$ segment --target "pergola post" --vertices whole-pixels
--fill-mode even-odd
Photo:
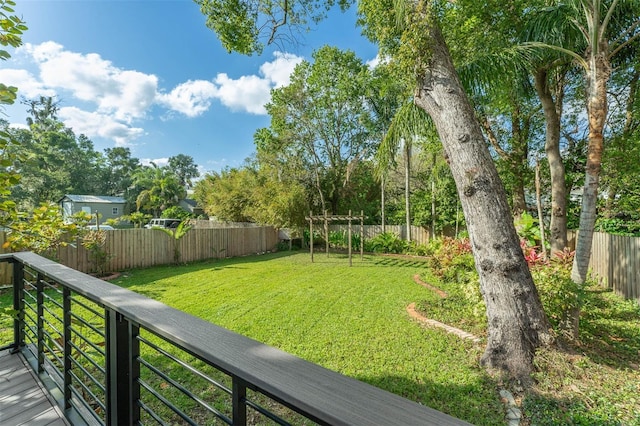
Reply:
[[[304,219],[309,220],[310,246],[311,261],[313,264],[314,258],[313,240],[314,222],[317,221],[323,221],[325,235],[327,256],[329,257],[329,221],[346,221],[348,224],[348,245],[349,265],[352,266],[352,254],[353,250],[352,241],[353,229],[352,222],[358,218],[358,216],[353,216],[351,209],[347,216],[341,215],[328,215],[327,211],[325,210],[322,215],[314,216],[310,210],[310,215]],[[359,218],[360,220],[360,232],[361,236],[360,243],[360,248],[361,260],[364,260],[364,213],[362,209]]]
[[[314,232],[313,225],[313,216],[311,210],[310,212],[309,219],[310,229],[309,233],[310,237],[309,240],[310,248],[311,260],[312,264],[314,260],[313,256],[315,254],[313,253],[314,247],[314,239],[313,230]]]
[[[352,235],[352,219],[351,210],[349,210],[348,221],[348,248],[349,266],[352,266],[352,243],[351,239]]]

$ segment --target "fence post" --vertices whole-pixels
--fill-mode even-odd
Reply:
[[[43,277],[41,273],[38,273],[36,277],[36,302],[37,316],[36,320],[37,324],[36,328],[37,340],[37,372],[41,374],[44,370],[44,290]]]
[[[140,417],[140,409],[137,402],[140,394],[139,383],[139,341],[137,337],[139,333],[139,326],[132,323],[120,313],[107,308],[105,313],[106,325],[106,373],[107,377],[106,390],[106,424],[113,426],[129,424],[138,424]]]
[[[71,389],[72,385],[72,379],[71,375],[72,363],[71,359],[72,355],[72,329],[71,306],[71,292],[66,285],[63,289],[63,320],[64,326],[63,330],[64,348],[64,355],[63,359],[64,363],[63,373],[64,387],[63,385],[64,404],[64,408],[67,409],[71,408],[71,403],[72,393]]]
[[[18,351],[25,343],[24,321],[25,317],[24,310],[24,265],[20,262],[12,261],[13,269],[13,309],[18,312],[14,320],[14,351]]]
[[[232,421],[234,426],[245,426],[247,417],[246,414],[246,383],[241,379],[235,376],[232,378]]]

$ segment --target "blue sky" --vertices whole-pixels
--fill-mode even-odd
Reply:
[[[203,172],[238,166],[254,152],[253,135],[256,129],[270,125],[264,109],[271,88],[288,84],[288,76],[300,59],[310,60],[313,51],[326,44],[354,51],[365,63],[376,59],[377,48],[361,36],[353,9],[344,15],[337,10],[330,12],[330,17],[294,44],[267,47],[261,55],[245,56],[226,52],[212,31],[208,29],[197,4],[190,0],[17,0],[16,13],[24,19],[29,29],[23,36],[23,47],[11,52],[13,58],[0,64],[0,82],[19,87],[19,96],[34,98],[40,95],[56,96],[60,103],[59,118],[77,134],[85,134],[94,142],[96,150],[117,146],[128,146],[136,158],[163,165],[170,156],[184,154],[192,156]],[[5,118],[14,125],[25,125],[25,105],[17,104],[4,109]]]

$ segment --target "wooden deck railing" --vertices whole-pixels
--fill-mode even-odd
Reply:
[[[29,353],[39,374],[47,374],[56,388],[61,407],[74,424],[132,425],[137,424],[209,424],[222,422],[237,425],[274,423],[281,424],[378,425],[462,425],[467,423],[383,390],[337,373],[246,337],[242,336],[138,294],[87,275],[34,254],[24,252],[0,256],[0,261],[13,263],[14,307],[18,314],[14,322],[14,349]]]

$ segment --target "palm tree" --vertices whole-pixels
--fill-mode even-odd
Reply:
[[[138,210],[144,209],[152,212],[157,218],[161,212],[167,208],[178,204],[180,200],[186,196],[186,190],[180,183],[179,178],[170,169],[163,167],[159,167],[152,163],[151,166],[141,168],[134,174],[133,183],[140,191],[137,197],[136,202]]]
[[[411,153],[414,142],[419,138],[427,135],[432,130],[430,118],[423,109],[417,107],[413,101],[408,101],[400,107],[393,118],[390,126],[384,138],[377,151],[377,163],[380,174],[384,177],[389,168],[396,165],[396,154],[401,147],[403,153],[405,181],[405,200],[406,232],[407,240],[411,242],[410,187]]]
[[[639,37],[640,17],[640,5],[637,1],[627,0],[613,0],[609,2],[601,0],[569,0],[555,6],[544,9],[537,31],[540,35],[551,32],[568,34],[577,29],[582,38],[575,44],[562,45],[540,42],[531,44],[560,51],[574,59],[585,71],[585,91],[589,131],[585,179],[582,197],[579,231],[571,276],[573,281],[582,285],[586,280],[596,217],[597,197],[604,145],[604,129],[608,112],[607,93],[607,84],[612,72],[611,62],[613,57]]]

